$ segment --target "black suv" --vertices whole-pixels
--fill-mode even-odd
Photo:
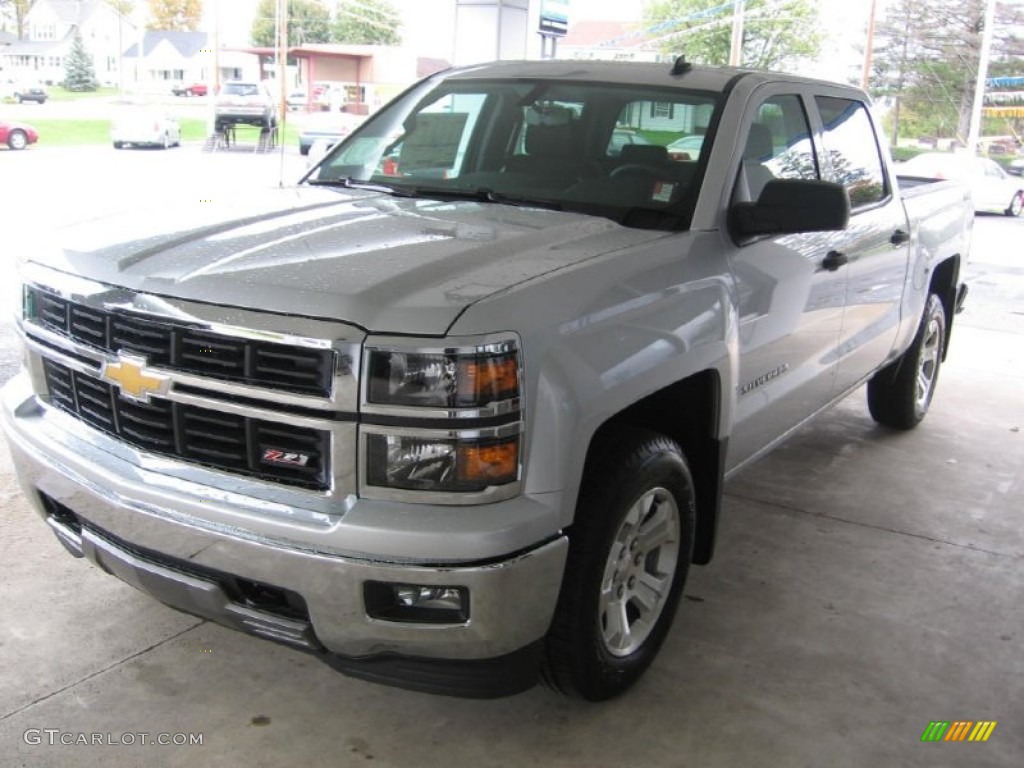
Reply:
[[[46,102],[48,95],[45,89],[41,86],[34,86],[30,87],[19,88],[14,91],[13,96],[14,100],[18,103],[32,101],[41,104]]]

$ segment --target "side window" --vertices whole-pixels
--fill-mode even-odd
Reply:
[[[749,127],[734,195],[735,201],[756,201],[767,182],[777,179],[818,179],[819,172],[807,117],[799,96],[788,94],[771,97],[764,101],[756,111]]]
[[[824,141],[830,168],[826,179],[846,186],[853,209],[880,202],[889,194],[875,132],[865,104],[859,101],[833,97],[817,96],[815,100],[824,125]]]
[[[748,145],[760,143],[761,156],[757,159],[767,167],[775,178],[790,179],[818,179],[819,175],[810,135],[809,123],[799,97],[795,95],[780,95],[767,100],[759,107],[748,140]],[[771,153],[767,158],[763,153],[768,149],[766,141],[770,135]]]

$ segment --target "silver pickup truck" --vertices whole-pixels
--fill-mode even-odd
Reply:
[[[234,210],[210,208],[71,227],[57,244],[22,254],[24,369],[3,392],[3,422],[26,498],[70,551],[176,608],[318,654],[346,674],[416,689],[470,696],[505,696],[543,680],[557,689],[597,701],[623,692],[650,665],[670,627],[690,564],[711,561],[724,479],[865,382],[873,418],[898,430],[913,427],[927,413],[964,291],[960,278],[973,220],[969,195],[950,181],[901,197],[864,93],[852,88],[777,74],[673,65],[551,61],[500,63],[446,71],[417,83],[350,134],[297,187],[271,191]]]

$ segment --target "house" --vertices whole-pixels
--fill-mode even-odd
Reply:
[[[121,79],[121,52],[136,33],[136,29],[129,19],[119,14],[104,0],[36,0],[25,18],[26,38],[0,48],[0,65],[3,69],[5,79],[26,82],[58,83],[64,81],[66,60],[70,53],[76,31],[80,33],[84,43],[93,60],[96,77],[102,83],[115,86]]]
[[[660,60],[659,54],[650,37],[650,33],[644,25],[611,21],[586,20],[575,22],[570,22],[567,34],[557,42],[556,55],[559,59],[607,60],[653,62]]]
[[[215,57],[210,41],[210,36],[205,32],[147,30],[144,34],[141,43],[142,56],[140,61],[138,41],[131,45],[124,53],[125,67],[138,90],[152,92],[165,92],[174,84],[210,83],[213,79],[213,68],[219,67],[219,81],[235,79],[253,79],[258,76],[259,64],[258,58],[253,54],[241,51],[220,50]]]

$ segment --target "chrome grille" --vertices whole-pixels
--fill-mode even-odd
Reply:
[[[173,456],[221,470],[311,489],[324,490],[328,487],[329,434],[325,431],[262,420],[156,398],[144,403],[122,398],[119,389],[97,378],[80,372],[44,357],[42,365],[51,403],[96,428],[141,449],[154,453]],[[268,450],[297,455],[303,460],[285,465],[265,461]]]
[[[83,344],[112,353],[124,352],[144,356],[149,365],[216,378],[297,393],[330,397],[334,364],[334,351],[327,349],[316,349],[287,344],[242,338],[213,333],[192,325],[165,321],[127,312],[99,309],[76,303],[37,287],[28,287],[26,298],[26,315],[48,329]]]

